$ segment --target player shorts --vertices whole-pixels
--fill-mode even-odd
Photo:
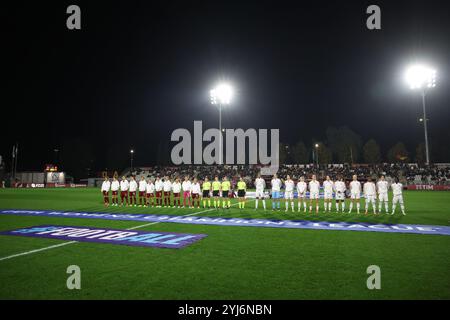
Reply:
[[[156,196],[157,198],[161,198],[162,196],[162,191],[156,191]]]
[[[306,198],[306,191],[302,192],[298,192],[298,198],[304,198],[302,199]]]
[[[350,198],[353,199],[360,199],[360,193],[358,192],[351,192]]]
[[[333,193],[331,192],[324,192],[324,199],[333,199]]]
[[[190,196],[190,191],[183,191],[183,198],[189,198]]]
[[[213,197],[219,197],[219,190],[213,190]]]
[[[376,196],[374,195],[367,195],[366,198],[366,202],[371,203],[375,203]]]
[[[199,198],[199,194],[197,193],[192,193],[192,199],[198,199]]]
[[[144,197],[145,195],[145,191],[139,191],[139,197]]]
[[[293,191],[285,191],[284,194],[284,198],[287,199],[293,199]]]
[[[245,190],[238,190],[238,197],[245,197],[245,192],[246,194]]]
[[[164,191],[164,196],[165,198],[170,197],[170,191]]]
[[[382,193],[379,193],[379,201],[388,201],[388,193],[386,192]]]
[[[109,196],[109,192],[108,191],[104,191],[102,192],[104,197]]]
[[[309,197],[311,199],[319,199],[319,192],[310,192]]]
[[[154,194],[152,193],[146,193],[146,197],[149,198],[153,198]]]
[[[180,193],[173,193],[174,198],[179,198],[180,197]]]
[[[394,204],[398,203],[403,204],[403,196],[401,195],[394,195],[393,198],[393,204]]]
[[[222,198],[226,198],[229,197],[229,190],[222,190]]]
[[[121,197],[128,197],[128,191],[121,191]]]
[[[129,194],[130,197],[136,197],[136,192],[134,191],[130,191]]]
[[[339,201],[345,200],[345,193],[343,192],[338,191],[335,196],[336,200],[341,200]]]
[[[280,192],[278,191],[272,191],[272,199],[276,199],[280,198]]]
[[[118,194],[118,191],[112,191],[112,195],[115,196],[119,195]]]
[[[259,190],[257,189],[255,193],[255,197],[258,198],[265,198],[264,190]]]
[[[208,190],[203,190],[202,195],[203,198],[209,198],[210,197],[209,193],[210,195],[210,191]]]

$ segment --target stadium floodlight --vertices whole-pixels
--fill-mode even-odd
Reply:
[[[222,106],[230,104],[234,94],[233,87],[226,83],[221,83],[214,88],[210,91],[211,105],[217,105],[219,109],[219,131],[222,133],[223,132],[222,127]],[[222,145],[222,135],[221,133],[219,142],[219,164],[222,164],[222,154],[223,150]]]
[[[319,166],[318,156],[318,152],[319,144],[317,143],[316,142],[314,146],[315,148],[315,153],[314,151],[315,155],[316,161],[317,166]]]
[[[436,71],[432,68],[422,65],[413,65],[407,69],[405,75],[405,79],[411,89],[416,90],[421,90],[422,97],[423,117],[419,121],[423,122],[424,126],[425,145],[426,159],[426,163],[428,166],[430,162],[429,153],[428,139],[427,126],[428,119],[426,115],[426,105],[425,101],[426,91],[436,86]]]
[[[415,65],[408,68],[405,74],[405,79],[411,89],[416,89],[431,88],[436,86],[436,70],[422,65]]]
[[[216,105],[227,105],[231,103],[231,100],[233,96],[233,89],[230,85],[225,83],[218,84],[215,88],[210,91],[211,103],[211,104]]]
[[[130,152],[130,172],[132,176],[133,174],[133,159],[134,149],[131,149]]]

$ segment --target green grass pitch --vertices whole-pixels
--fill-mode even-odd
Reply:
[[[158,223],[139,229],[171,232],[206,233],[207,237],[183,249],[144,248],[96,243],[76,243],[0,261],[0,299],[450,299],[450,236],[369,232],[314,230],[195,225],[171,223]],[[321,213],[317,215],[254,210],[254,201],[249,201],[245,209],[215,210],[202,213],[198,216],[210,216],[279,219],[306,219],[322,221],[338,221],[449,225],[450,215],[450,192],[422,191],[411,191],[404,194],[407,216],[397,215],[368,216],[352,214]],[[104,207],[99,189],[0,189],[0,209],[43,209],[106,212],[120,212],[179,215],[203,211],[199,209]],[[0,216],[0,231],[42,224],[70,225],[126,229],[146,222],[98,220],[92,219],[10,216]],[[6,236],[0,237],[0,258],[61,243],[60,240]],[[368,290],[366,286],[367,275],[366,270],[369,265],[378,265],[381,269],[381,290]],[[74,264],[81,267],[81,290],[67,290],[67,267]]]

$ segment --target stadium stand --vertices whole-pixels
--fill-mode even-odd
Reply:
[[[316,174],[319,180],[324,180],[326,175],[330,175],[334,179],[341,175],[349,182],[355,173],[360,181],[365,181],[368,176],[377,177],[384,174],[389,182],[396,176],[404,184],[450,185],[450,163],[440,164],[435,164],[428,166],[423,166],[413,163],[401,163],[393,164],[385,163],[376,165],[358,164],[332,164],[316,166],[311,164],[301,165],[281,165],[278,172],[279,177],[284,177],[288,174],[295,180],[304,175],[309,180],[312,174]],[[218,174],[219,177],[228,176],[234,183],[241,174],[249,185],[253,187],[253,182],[256,176],[260,171],[261,167],[254,165],[226,165],[220,166],[204,165],[200,166],[192,165],[183,165],[181,166],[163,166],[141,167],[134,168],[132,173],[138,180],[142,177],[146,178],[168,176],[172,178],[188,176],[202,179],[206,176],[211,178]],[[120,176],[124,175],[128,177],[132,174],[129,167],[122,172]],[[264,178],[269,182],[271,177],[265,176]]]

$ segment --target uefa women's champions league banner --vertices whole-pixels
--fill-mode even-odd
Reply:
[[[137,221],[169,223],[177,223],[201,225],[233,226],[254,227],[266,227],[296,229],[307,229],[326,230],[379,232],[398,233],[407,233],[433,235],[443,235],[450,236],[450,226],[432,225],[390,224],[375,224],[356,222],[339,222],[296,220],[279,220],[257,219],[231,218],[213,217],[162,215],[115,213],[93,212],[73,212],[53,211],[17,210],[10,209],[6,210],[0,210],[0,214],[10,215],[33,216],[58,217],[95,219]]]

